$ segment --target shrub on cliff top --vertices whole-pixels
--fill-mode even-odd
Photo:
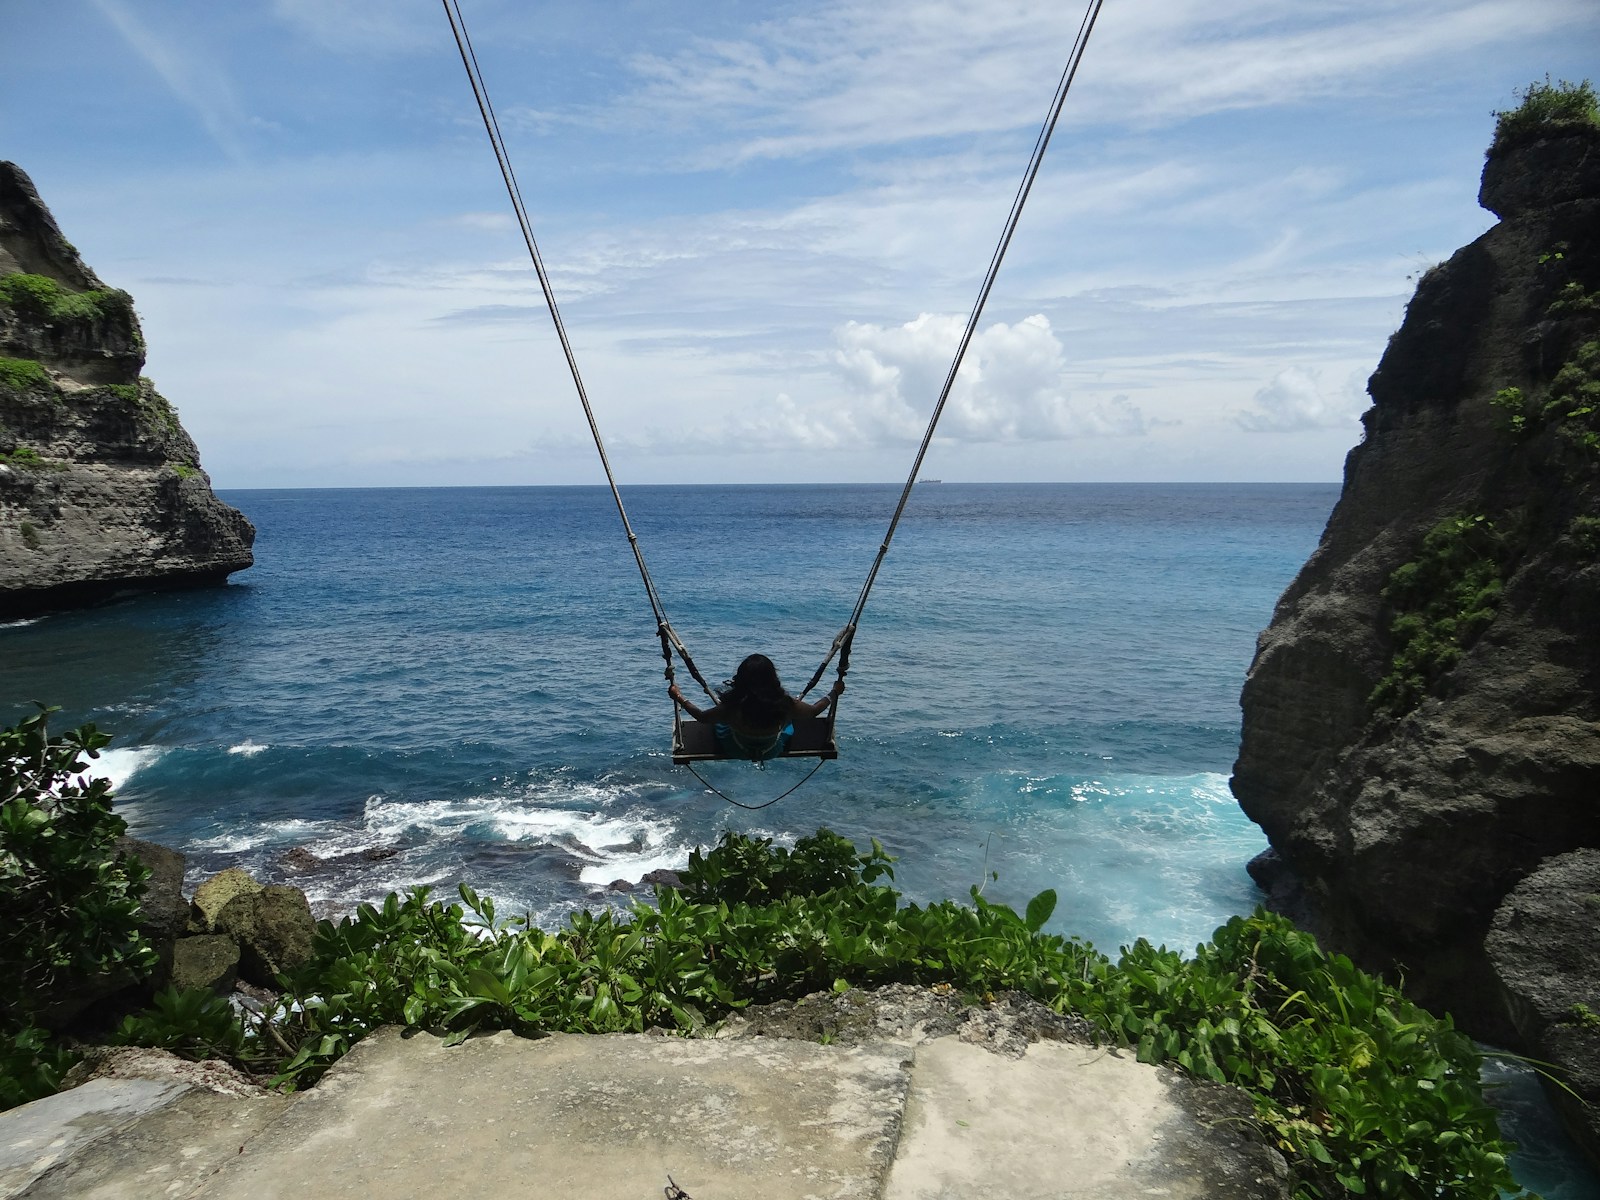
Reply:
[[[1543,82],[1536,81],[1516,93],[1521,103],[1514,109],[1495,112],[1496,128],[1490,152],[1506,149],[1510,146],[1569,128],[1587,126],[1600,128],[1600,100],[1589,80],[1573,83],[1563,80],[1552,83],[1548,75]]]
[[[282,1003],[265,1019],[249,1018],[235,1049],[223,1008],[203,994],[165,996],[149,1015],[124,1024],[122,1038],[217,1053],[256,1070],[287,1046],[293,1057],[278,1060],[284,1081],[310,1082],[370,1031],[385,1023],[434,1032],[453,1044],[480,1030],[607,1032],[663,1027],[689,1032],[749,1004],[894,982],[954,986],[979,1003],[1006,990],[1025,992],[1060,1012],[1080,1012],[1147,1063],[1166,1063],[1197,1077],[1238,1086],[1253,1096],[1259,1126],[1290,1159],[1301,1198],[1450,1196],[1490,1200],[1515,1187],[1478,1079],[1479,1054],[1471,1041],[1276,916],[1235,917],[1189,958],[1140,940],[1114,962],[1085,943],[1043,932],[1056,896],[1042,892],[1019,913],[972,890],[969,903],[906,904],[889,885],[893,861],[875,841],[868,852],[821,828],[787,852],[767,840],[726,833],[717,848],[694,856],[678,888],[621,911],[575,912],[557,933],[497,917],[493,901],[462,884],[459,904],[432,902],[425,887],[360,908],[355,917],[319,926],[312,963],[292,978]]]
[[[480,1030],[606,1032],[662,1027],[691,1031],[747,1004],[893,982],[954,986],[979,1003],[1007,990],[1024,992],[1060,1012],[1080,1012],[1147,1063],[1166,1063],[1197,1077],[1240,1087],[1253,1097],[1258,1125],[1290,1159],[1300,1200],[1337,1200],[1351,1193],[1394,1198],[1448,1195],[1468,1200],[1496,1200],[1515,1185],[1477,1074],[1481,1057],[1471,1041],[1276,916],[1263,913],[1231,919],[1189,958],[1140,940],[1114,962],[1080,940],[1044,933],[1056,895],[1042,892],[1019,913],[970,889],[970,903],[906,904],[891,886],[894,859],[875,841],[863,854],[848,840],[823,828],[788,850],[735,833],[690,860],[682,885],[620,911],[574,912],[560,932],[545,932],[528,918],[498,919],[493,902],[461,884],[461,904],[440,904],[422,887],[318,928],[312,962],[289,979],[282,1003],[264,1016],[239,1015],[207,991],[163,992],[149,1012],[124,1023],[117,1040],[230,1058],[248,1070],[279,1069],[283,1082],[309,1083],[366,1034],[384,1023],[435,1032],[453,1044]],[[8,732],[9,762],[24,764],[22,824],[44,792],[83,787],[64,781],[105,738],[91,730],[47,741],[41,715]],[[32,1028],[0,1037],[0,1073],[22,1082],[0,1089],[0,1099],[59,1077],[61,1052]]]

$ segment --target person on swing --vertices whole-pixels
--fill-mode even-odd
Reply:
[[[671,699],[697,721],[714,723],[718,754],[760,762],[784,753],[793,734],[793,721],[818,715],[833,705],[846,686],[842,679],[836,680],[828,694],[814,703],[798,699],[785,692],[772,660],[759,653],[746,656],[726,689],[719,692],[715,706],[702,709],[688,700],[674,683],[669,689]]]

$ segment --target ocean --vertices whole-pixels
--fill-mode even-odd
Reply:
[[[257,526],[256,565],[220,588],[126,598],[103,607],[0,627],[0,716],[10,723],[35,700],[61,707],[56,729],[91,721],[115,739],[100,761],[133,832],[186,852],[190,885],[229,865],[303,888],[323,915],[420,883],[452,895],[459,880],[552,928],[574,907],[612,902],[651,870],[677,867],[728,829],[789,841],[825,825],[861,843],[874,836],[899,858],[895,883],[913,901],[982,894],[1018,906],[1047,886],[1060,894],[1051,930],[1083,937],[1110,954],[1138,936],[1186,950],[1259,900],[1244,864],[1267,844],[1226,787],[1238,741],[1240,684],[1275,601],[1318,542],[1338,485],[996,485],[918,484],[860,624],[836,728],[841,755],[783,801],[754,813],[727,804],[669,759],[671,718],[653,616],[609,492],[603,487],[223,491]],[[721,682],[750,651],[771,655],[791,690],[804,684],[848,616],[900,493],[891,485],[628,487],[623,499],[670,618],[708,679]],[[798,782],[809,763],[711,763],[706,779],[743,803],[760,804]],[[1524,1173],[1560,1200],[1593,1200],[1558,1156],[1546,1180],[1533,1145]]]

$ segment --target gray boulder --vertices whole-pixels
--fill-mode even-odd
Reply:
[[[1509,1012],[1531,1057],[1558,1065],[1563,1086],[1545,1084],[1553,1104],[1576,1141],[1600,1169],[1600,849],[1583,849],[1548,860],[1513,889],[1497,909],[1485,946]]]
[[[240,975],[249,982],[266,987],[275,986],[277,973],[296,970],[310,960],[316,923],[304,893],[296,888],[283,885],[268,885],[255,892],[241,891],[217,913],[216,930],[238,942],[240,953]]]
[[[217,932],[217,919],[222,910],[239,896],[258,894],[264,886],[241,868],[231,867],[202,882],[196,889],[191,908],[192,919],[189,926],[192,932],[208,933]]]
[[[222,994],[231,990],[239,977],[240,948],[233,938],[223,934],[196,934],[179,939],[173,946],[170,973],[170,984],[177,989],[204,988]]]

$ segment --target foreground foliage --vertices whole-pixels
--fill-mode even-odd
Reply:
[[[1494,1197],[1515,1186],[1478,1080],[1480,1056],[1469,1040],[1276,916],[1261,912],[1231,920],[1189,958],[1140,940],[1113,961],[1084,942],[1044,932],[1057,898],[1044,891],[1018,913],[971,890],[969,903],[905,904],[891,885],[894,861],[875,840],[866,852],[822,828],[790,849],[730,833],[712,851],[693,854],[680,886],[621,910],[574,913],[559,932],[540,931],[524,917],[502,920],[491,900],[462,885],[459,903],[440,903],[421,887],[318,927],[312,962],[282,983],[281,1001],[266,1013],[241,1010],[205,990],[163,991],[148,1010],[125,1019],[114,1040],[227,1060],[288,1087],[308,1085],[375,1027],[392,1023],[461,1041],[478,1030],[508,1029],[524,1035],[675,1029],[689,1034],[748,1004],[884,983],[949,984],[979,1003],[1007,990],[1025,993],[1061,1012],[1079,1012],[1143,1060],[1244,1089],[1253,1097],[1259,1124],[1294,1165],[1300,1197]],[[7,970],[35,979],[66,968],[132,966],[149,960],[133,926],[140,873],[115,855],[107,786],[82,777],[83,757],[105,743],[91,728],[51,740],[42,713],[5,732],[1,772],[7,890],[34,906],[35,922],[11,922],[5,941]],[[13,1020],[0,1031],[0,1107],[55,1088],[72,1055],[38,1028]],[[30,871],[48,861],[52,879],[42,883]]]
[[[1055,907],[1054,892],[1041,893],[1020,913],[972,891],[970,904],[906,905],[890,886],[894,861],[875,841],[866,853],[824,828],[787,851],[764,840],[726,834],[717,849],[694,855],[680,889],[662,889],[654,905],[635,902],[626,911],[578,912],[555,934],[498,916],[493,902],[463,885],[460,903],[437,903],[422,887],[318,928],[314,962],[291,980],[277,1011],[241,1024],[206,993],[167,993],[152,1011],[123,1025],[123,1040],[227,1057],[257,1071],[276,1069],[280,1083],[307,1085],[376,1026],[394,1023],[460,1040],[479,1030],[607,1032],[663,1027],[689,1032],[749,1003],[893,982],[954,985],[979,1002],[1007,989],[1027,993],[1060,1012],[1081,1012],[1140,1058],[1249,1091],[1262,1126],[1295,1165],[1301,1196],[1494,1197],[1513,1185],[1494,1120],[1478,1085],[1479,1054],[1468,1039],[1275,916],[1261,912],[1229,921],[1191,959],[1140,940],[1114,962],[1084,942],[1042,932]]]
[[[157,956],[138,930],[139,902],[148,873],[136,859],[118,853],[116,842],[127,826],[112,810],[109,780],[89,778],[89,761],[110,739],[89,725],[56,737],[48,734],[46,709],[0,731],[0,909],[6,916],[0,923],[0,1108],[53,1091],[73,1057],[34,1025],[37,1004],[64,986],[96,976],[126,976],[130,981],[153,968]]]

